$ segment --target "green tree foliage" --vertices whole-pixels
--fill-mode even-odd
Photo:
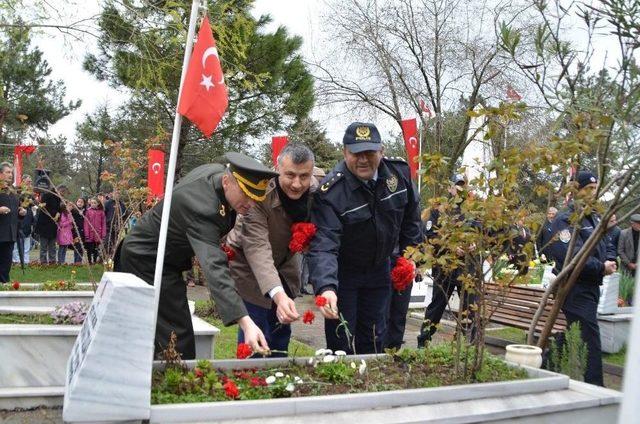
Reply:
[[[217,43],[230,97],[228,112],[211,140],[207,140],[185,121],[182,128],[178,167],[180,171],[184,153],[185,167],[189,168],[219,155],[227,150],[248,151],[257,139],[294,124],[308,114],[314,102],[312,79],[298,53],[302,40],[298,37],[291,37],[283,27],[269,34],[264,27],[270,22],[268,16],[255,20],[251,14],[252,1],[221,1],[209,2],[208,14]],[[99,79],[109,81],[112,85],[128,87],[132,93],[131,101],[125,108],[128,121],[141,124],[136,136],[140,145],[145,139],[171,133],[176,105],[191,1],[164,1],[118,2],[111,0],[106,2],[99,20],[100,37],[98,54],[86,56],[85,67]]]
[[[0,143],[7,144],[15,144],[27,137],[34,138],[46,131],[53,124],[81,105],[79,101],[64,103],[65,91],[65,84],[61,81],[55,81],[50,78],[51,69],[38,48],[32,48],[30,44],[30,33],[28,29],[17,27],[4,27],[0,33]]]

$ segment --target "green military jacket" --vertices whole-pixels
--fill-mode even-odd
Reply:
[[[221,238],[229,232],[235,223],[236,214],[226,202],[222,185],[222,176],[226,167],[219,164],[209,164],[198,167],[189,173],[174,187],[166,245],[163,277],[163,281],[191,268],[191,258],[195,255],[198,259],[209,286],[210,292],[225,325],[232,324],[247,313],[245,306],[237,291],[230,275],[227,258],[220,246]],[[144,215],[125,239],[122,251],[129,263],[134,262],[143,275],[152,275],[155,267],[163,201],[160,202],[149,212]]]

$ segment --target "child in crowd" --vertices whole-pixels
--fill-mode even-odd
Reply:
[[[86,207],[86,203],[85,198],[81,197],[76,200],[76,207],[72,211],[72,215],[75,222],[73,229],[74,245],[73,244],[74,254],[74,264],[78,265],[82,263],[84,254],[84,249],[83,245],[84,241],[84,223]]]
[[[73,245],[73,238],[72,234],[73,222],[73,218],[71,212],[73,205],[68,202],[61,202],[60,215],[57,224],[57,237],[58,251],[57,258],[58,264],[64,264],[66,260],[66,250]]]
[[[85,211],[84,230],[85,243],[89,264],[93,264],[97,262],[98,258],[98,250],[100,245],[106,234],[106,218],[104,210],[101,204],[96,197],[89,199],[89,208]]]

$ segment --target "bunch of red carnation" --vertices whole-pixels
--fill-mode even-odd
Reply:
[[[302,252],[307,249],[309,245],[311,240],[315,235],[317,230],[315,225],[312,223],[302,222],[292,224],[291,229],[292,234],[289,245],[289,249],[294,253]]]
[[[229,262],[233,260],[235,257],[235,252],[230,246],[226,244],[222,244],[221,247],[221,248],[225,253],[227,255],[227,259]]]
[[[411,261],[403,257],[399,257],[396,261],[396,264],[391,272],[391,278],[394,289],[398,291],[404,291],[413,281],[415,274],[415,264]]]
[[[239,395],[239,390],[237,386],[233,380],[229,379],[223,384],[223,388],[225,391],[226,396],[232,398],[236,399]]]
[[[236,357],[239,359],[245,359],[252,355],[252,350],[251,346],[245,343],[238,343],[237,348]]]

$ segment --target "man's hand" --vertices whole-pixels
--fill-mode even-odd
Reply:
[[[609,275],[613,273],[617,270],[617,265],[615,261],[605,261],[604,264],[604,275]]]
[[[238,324],[242,330],[244,334],[245,343],[250,345],[254,353],[267,354],[270,350],[263,333],[247,314],[238,320]]]
[[[321,308],[319,308],[321,312],[326,319],[339,319],[337,304],[337,297],[336,293],[332,290],[325,290],[320,296],[325,298],[327,301],[326,305]]]
[[[0,206],[0,214],[9,214],[11,212],[10,208],[9,208],[5,206]]]
[[[456,252],[457,256],[461,257],[465,256],[465,251],[460,247],[456,247]]]
[[[285,324],[289,324],[292,322],[297,320],[300,316],[297,311],[295,306],[295,302],[287,296],[285,292],[281,291],[274,296],[273,301],[276,303],[277,307],[276,315],[280,323]]]
[[[637,267],[636,263],[629,263],[628,266],[629,269],[632,270],[636,270],[637,268]]]
[[[21,207],[19,209],[19,215],[24,217],[25,216],[27,212],[25,208]]]

